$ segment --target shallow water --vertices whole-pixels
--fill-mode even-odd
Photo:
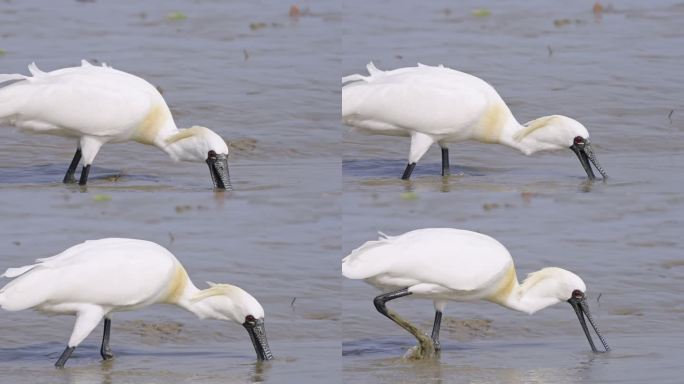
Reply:
[[[555,113],[576,117],[588,127],[599,159],[611,178],[606,182],[588,182],[573,152],[525,156],[505,147],[467,142],[451,145],[452,177],[442,179],[438,147],[432,148],[417,165],[411,182],[399,181],[408,153],[409,139],[363,135],[346,130],[343,137],[343,254],[376,236],[376,230],[392,235],[423,227],[453,227],[480,231],[495,237],[507,247],[515,259],[519,277],[545,266],[561,266],[580,274],[587,284],[591,310],[613,350],[610,354],[593,355],[570,306],[563,303],[529,317],[489,303],[449,303],[444,316],[449,322],[441,335],[443,350],[438,361],[411,363],[400,358],[416,340],[375,311],[371,299],[379,293],[361,281],[343,281],[343,379],[349,382],[400,383],[473,383],[680,382],[683,371],[679,358],[684,348],[682,329],[684,276],[681,233],[684,202],[681,192],[684,82],[678,66],[684,57],[684,34],[678,26],[684,14],[684,6],[678,1],[641,2],[617,1],[598,18],[592,12],[593,0],[559,4],[539,1],[512,4],[504,1],[464,2],[435,1],[418,6],[410,2],[368,2],[345,1],[343,25],[343,75],[362,72],[370,59],[382,70],[418,63],[442,64],[475,74],[493,83],[520,122]],[[435,312],[431,302],[406,298],[388,304],[428,332]],[[473,16],[473,9],[489,9],[490,17]]]
[[[27,73],[26,65],[35,60],[44,71],[75,64],[83,57],[143,76],[161,88],[179,126],[207,125],[231,141],[230,169],[235,193],[213,193],[205,164],[172,163],[157,149],[131,143],[105,146],[96,159],[87,191],[59,183],[74,150],[74,140],[25,134],[0,126],[0,269],[54,254],[85,239],[113,236],[145,238],[164,245],[177,255],[199,286],[206,280],[236,283],[254,294],[266,308],[266,326],[275,361],[258,365],[246,333],[238,325],[199,320],[177,308],[160,306],[114,316],[111,345],[117,358],[109,363],[99,361],[99,328],[79,347],[63,371],[52,367],[72,329],[73,317],[48,317],[32,312],[0,313],[0,376],[7,382],[120,383],[231,382],[326,383],[340,380],[363,383],[475,383],[681,382],[681,367],[684,276],[681,233],[684,202],[681,192],[684,82],[681,73],[684,5],[675,0],[653,2],[621,1],[607,7],[600,18],[591,12],[594,1],[551,3],[539,0],[516,4],[506,2],[386,1],[304,2],[301,18],[288,18],[288,2],[149,1],[142,4],[61,0],[53,2],[5,1],[0,9],[1,73]],[[380,231],[393,235],[420,227],[460,227],[489,233],[507,246],[515,258],[519,277],[548,264],[566,267],[586,280],[592,312],[613,350],[610,354],[592,355],[571,308],[563,303],[529,317],[488,303],[449,304],[443,321],[441,357],[434,361],[408,362],[400,358],[415,340],[375,311],[371,300],[378,293],[364,283],[339,279],[339,258]],[[410,182],[399,181],[408,150],[408,139],[351,133],[339,123],[339,76],[362,71],[369,59],[382,69],[425,63],[445,64],[480,76],[494,85],[522,123],[544,114],[560,113],[577,118],[589,128],[595,150],[611,179],[589,183],[572,152],[525,156],[503,147],[470,143],[451,145],[452,177],[440,178],[439,151],[434,147],[419,163]],[[427,331],[432,324],[432,303],[408,299],[390,303],[391,307]],[[489,9],[490,16],[473,16],[474,9]],[[171,12],[181,12],[188,18],[172,21]]]
[[[204,286],[204,281],[231,282],[244,288],[260,300],[266,311],[266,330],[276,360],[258,365],[248,336],[240,325],[198,320],[191,314],[166,305],[114,315],[111,344],[117,359],[103,363],[99,356],[100,327],[78,349],[62,371],[53,367],[71,332],[73,317],[48,317],[30,311],[0,314],[0,374],[3,382],[125,383],[236,382],[320,383],[340,369],[339,302],[332,298],[339,292],[339,193],[340,189],[339,70],[339,8],[334,3],[314,2],[299,5],[306,13],[296,20],[288,16],[289,3],[275,2],[157,1],[144,3],[57,1],[5,1],[0,9],[0,40],[2,73],[27,73],[26,65],[35,60],[44,71],[75,64],[82,58],[98,60],[143,77],[161,88],[179,126],[199,124],[213,128],[231,142],[230,169],[235,192],[214,194],[206,164],[173,163],[158,149],[133,143],[105,145],[95,161],[87,191],[59,183],[75,149],[74,141],[56,137],[27,135],[7,127],[0,128],[0,268],[16,266],[57,253],[83,240],[113,236],[144,238],[167,246],[184,264],[197,285]],[[186,14],[186,20],[170,20],[166,15],[178,11]]]

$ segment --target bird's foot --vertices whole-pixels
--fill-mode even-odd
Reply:
[[[114,358],[114,355],[110,347],[104,347],[106,348],[102,348],[100,352],[102,357],[104,361],[110,360]]]

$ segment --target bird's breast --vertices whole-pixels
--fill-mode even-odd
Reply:
[[[518,284],[517,276],[514,265],[511,263],[502,276],[493,283],[491,293],[485,298],[489,301],[500,304],[505,303],[515,288]]]
[[[508,108],[501,103],[494,103],[487,107],[475,126],[472,134],[474,140],[486,143],[499,143],[504,128],[510,116],[510,112]]]
[[[168,111],[164,106],[157,104],[152,107],[135,129],[131,138],[136,141],[145,144],[153,144],[158,136],[163,127],[167,124],[167,120],[170,118]]]
[[[175,267],[173,274],[167,286],[166,292],[160,301],[166,303],[172,304],[177,303],[182,296],[187,286],[188,280],[188,275],[182,265],[178,264]]]

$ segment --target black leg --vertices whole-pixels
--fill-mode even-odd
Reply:
[[[111,324],[111,319],[105,318],[104,321],[104,329],[101,348],[100,351],[101,355],[104,360],[111,360],[114,356],[111,349],[109,344]]]
[[[78,147],[66,173],[63,180],[63,183],[67,184],[68,183],[74,183],[77,181],[76,180],[74,176],[76,169],[81,159],[81,151],[80,147]]]
[[[435,317],[433,327],[431,338],[432,338],[434,346],[435,346],[435,350],[438,351],[441,349],[439,341],[439,333],[441,324],[442,312],[437,310],[435,313]]]
[[[80,177],[79,184],[79,185],[83,186],[87,184],[87,182],[89,171],[91,166],[89,165],[87,165],[83,167]]]
[[[62,368],[71,355],[75,349],[75,347],[71,347],[67,346],[55,364],[55,367]]]
[[[408,163],[403,174],[401,178],[403,180],[408,180],[410,177],[416,165],[415,161],[414,163]]]
[[[448,150],[449,149],[445,147],[441,147],[442,161],[442,176],[446,176],[450,174],[449,155]]]
[[[413,330],[409,329],[403,324],[397,321],[390,315],[386,306],[386,302],[395,299],[406,296],[412,294],[408,290],[408,288],[404,288],[402,289],[377,296],[374,300],[374,304],[376,308],[379,312],[410,332],[413,333]]]
[[[408,290],[408,288],[404,288],[399,290],[377,296],[374,300],[374,305],[378,311],[414,336],[418,342],[418,349],[412,352],[408,359],[419,359],[436,356],[436,352],[433,341],[423,332],[412,324],[402,318],[394,312],[385,307],[386,302],[395,299],[412,294]]]

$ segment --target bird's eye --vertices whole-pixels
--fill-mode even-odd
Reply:
[[[246,322],[248,322],[252,323],[256,321],[256,319],[251,315],[247,315],[245,319]]]
[[[576,299],[580,299],[584,297],[584,293],[579,290],[574,290],[572,293],[572,297]]]
[[[574,138],[574,144],[579,145],[583,145],[585,143],[585,139],[580,136],[578,136]]]
[[[215,159],[217,156],[216,152],[214,150],[210,150],[208,153],[208,158],[210,158]]]

